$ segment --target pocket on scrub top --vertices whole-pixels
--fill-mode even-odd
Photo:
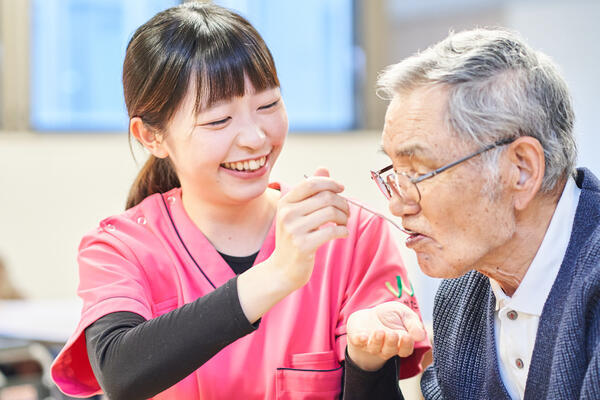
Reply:
[[[278,368],[276,372],[276,387],[277,399],[284,400],[314,400],[337,399],[341,393],[341,383],[343,370],[338,361],[334,351],[326,351],[328,352],[306,353],[292,355],[291,360],[290,367],[286,367]]]

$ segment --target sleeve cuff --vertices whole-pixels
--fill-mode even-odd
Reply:
[[[227,304],[229,304],[229,308],[233,313],[233,319],[236,329],[244,334],[248,334],[258,329],[261,320],[260,319],[253,324],[250,323],[243,311],[239,298],[237,287],[237,276],[225,283],[222,288],[224,296],[226,297]]]
[[[374,371],[366,371],[360,368],[349,356],[346,347],[345,354],[344,398],[344,400],[373,398],[382,399],[401,399],[403,398],[398,385],[398,364],[399,357],[393,357],[388,360],[381,369]]]

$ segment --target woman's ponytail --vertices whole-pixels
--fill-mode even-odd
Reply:
[[[129,192],[126,204],[126,210],[140,203],[145,198],[150,195],[157,193],[163,193],[181,185],[169,158],[159,158],[151,155],[138,174]]]

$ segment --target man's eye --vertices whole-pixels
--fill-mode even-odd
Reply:
[[[425,175],[427,175],[428,172],[412,172],[410,176],[411,179],[418,179]]]
[[[410,177],[412,177],[418,174],[413,167],[409,166],[406,166],[402,167],[398,167],[393,169],[395,173],[404,175]]]
[[[400,174],[401,174],[405,176],[410,179],[417,179],[421,176],[425,174],[421,173],[419,173],[412,168],[410,169],[399,170],[395,173]]]
[[[275,106],[279,103],[279,99],[275,101],[266,105],[259,107],[259,110],[262,110],[271,108]]]

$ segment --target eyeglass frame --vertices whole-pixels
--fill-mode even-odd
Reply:
[[[408,178],[411,183],[415,186],[419,197],[416,203],[419,204],[421,200],[422,196],[418,187],[416,184],[431,178],[459,164],[485,152],[498,147],[509,144],[515,141],[518,137],[509,137],[497,141],[480,149],[477,151],[425,174],[415,177],[409,177],[405,172],[400,173]],[[386,167],[378,171],[371,171],[371,177],[375,182],[380,190],[387,199],[390,200],[392,196],[392,190],[394,190],[384,179],[381,174],[386,172],[393,168],[393,164],[391,164]],[[388,193],[383,192],[382,186],[377,182],[381,182],[386,189]],[[394,175],[399,173],[393,171]]]

